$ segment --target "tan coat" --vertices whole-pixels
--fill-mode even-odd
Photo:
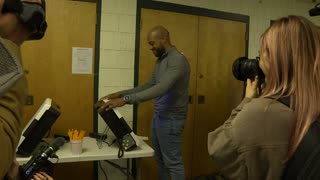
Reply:
[[[20,126],[22,118],[22,108],[25,103],[26,99],[27,89],[27,85],[25,75],[19,79],[11,90],[5,94],[0,98],[0,179],[4,179],[3,178],[9,169],[13,161],[15,154],[16,147],[18,143],[21,133],[21,128]],[[7,43],[17,55],[19,58],[20,56],[19,48],[12,43],[8,41]]]
[[[208,134],[208,151],[214,162],[221,170],[220,175],[216,178],[221,179],[248,180],[277,180],[281,178],[285,165],[284,161],[286,157],[288,149],[288,144],[293,122],[293,111],[283,104],[274,100],[266,98],[261,98],[253,99],[245,98],[232,112],[228,120],[221,126],[214,131]]]

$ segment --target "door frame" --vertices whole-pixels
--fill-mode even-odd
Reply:
[[[142,9],[150,9],[166,11],[187,14],[201,16],[216,18],[221,19],[229,20],[246,23],[246,49],[245,55],[248,56],[249,34],[249,28],[250,18],[248,15],[244,15],[226,12],[208,9],[196,7],[182,5],[164,2],[155,1],[149,0],[137,0],[137,6],[136,27],[136,31],[135,52],[134,75],[134,88],[139,84],[139,60],[140,52],[139,54],[140,40],[140,35],[141,13]],[[133,107],[133,131],[137,133],[137,124],[138,106],[134,104]]]
[[[96,19],[97,17],[96,24],[95,45],[94,54],[95,58],[94,63],[94,102],[97,102],[99,97],[99,72],[100,66],[99,68],[100,62],[100,51],[101,25],[102,5],[102,0],[94,0],[91,2],[95,2],[96,4]],[[94,132],[98,132],[98,114],[94,108],[93,113],[93,130]],[[97,161],[94,161],[93,166],[94,179],[98,179],[99,176],[98,163]]]
[[[150,9],[166,11],[179,13],[193,15],[209,17],[234,21],[246,23],[246,40],[245,55],[248,56],[249,34],[249,28],[250,18],[248,15],[244,15],[226,12],[208,9],[196,7],[189,6],[157,1],[149,0],[137,0],[136,26],[136,39],[135,43],[134,72],[134,87],[138,86],[139,82],[139,58],[140,54],[139,50],[140,46],[140,35],[141,13],[142,9]],[[138,107],[135,103],[133,106],[133,130],[136,134],[137,130],[137,125]],[[132,167],[132,173],[135,177],[136,171],[136,165],[135,160],[133,160]]]

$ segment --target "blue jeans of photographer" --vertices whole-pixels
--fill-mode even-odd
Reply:
[[[155,158],[157,162],[158,168],[158,176],[159,180],[185,180],[185,174],[181,151],[182,149],[182,133],[184,126],[186,115],[174,115],[166,113],[159,113],[155,112],[152,123],[152,134],[151,138],[154,150],[155,150]]]

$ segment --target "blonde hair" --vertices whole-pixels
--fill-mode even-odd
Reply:
[[[265,72],[267,79],[266,86],[262,95],[264,97],[276,96],[277,98],[290,97],[290,108],[294,110],[295,116],[293,130],[290,140],[289,150],[287,158],[290,158],[293,154],[312,123],[319,117],[320,113],[320,36],[318,27],[304,17],[296,16],[288,16],[277,20],[271,25],[261,37],[260,48],[260,52],[266,53],[268,58],[266,60],[269,65]]]

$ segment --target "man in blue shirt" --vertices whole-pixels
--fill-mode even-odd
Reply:
[[[135,88],[114,93],[100,99],[109,99],[102,107],[109,109],[110,108],[120,107],[126,104],[140,103],[148,100],[155,99],[154,110],[154,114],[152,124],[152,142],[155,153],[155,158],[158,164],[158,176],[160,180],[165,179],[181,180],[185,179],[185,175],[181,152],[182,134],[186,118],[188,106],[188,87],[190,75],[190,67],[188,62],[184,55],[182,54],[171,44],[168,30],[161,26],[156,26],[149,31],[147,39],[150,49],[157,58],[153,72],[149,81],[146,83]]]

